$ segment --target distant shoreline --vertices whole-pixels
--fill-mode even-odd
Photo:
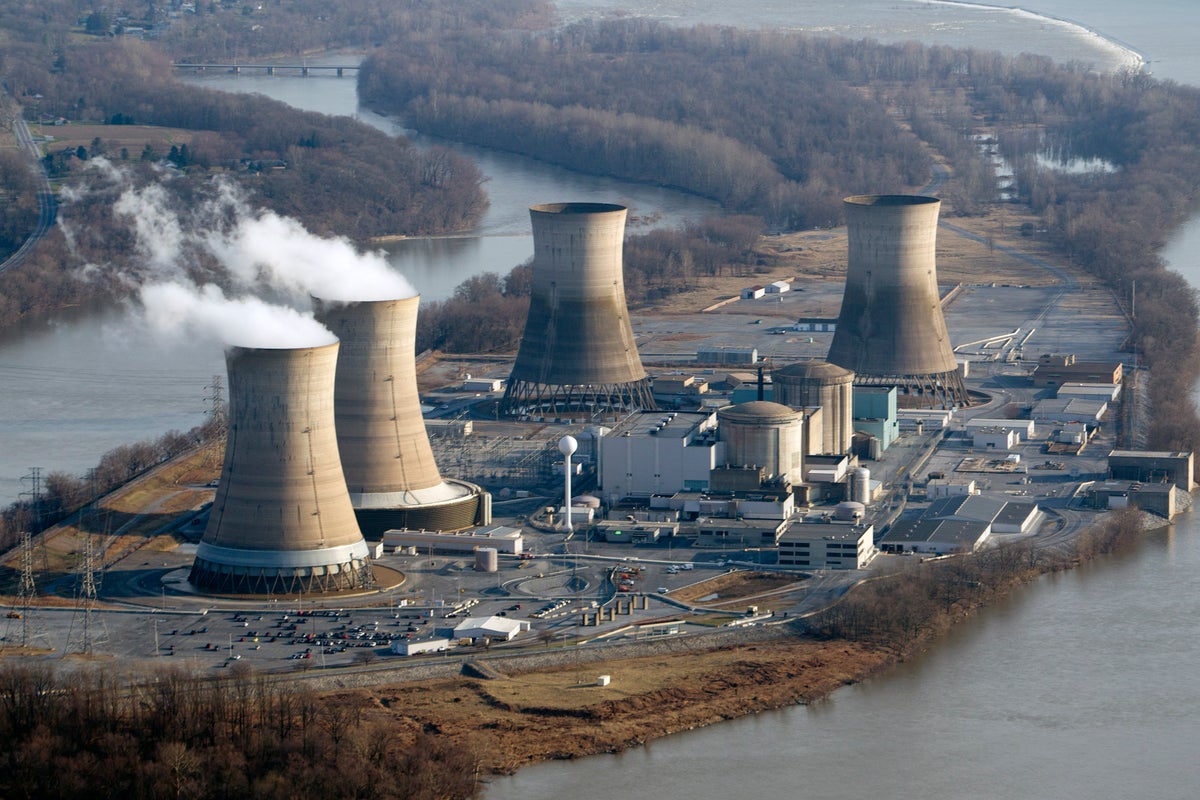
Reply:
[[[1144,71],[1149,61],[1148,55],[1115,37],[1079,21],[1021,7],[1015,6],[976,2],[969,0],[923,0],[927,4],[936,4],[991,11],[1002,11],[1016,14],[1071,28],[1100,40],[1124,56],[1122,68]]]

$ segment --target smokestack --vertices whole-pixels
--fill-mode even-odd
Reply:
[[[827,360],[855,373],[855,385],[897,386],[904,406],[969,406],[968,396],[956,363],[942,311],[936,276],[935,253],[936,231],[940,199],[909,195],[862,195],[844,199],[849,238],[847,280],[840,313]]]
[[[279,594],[366,588],[372,581],[367,548],[355,519],[343,475],[334,427],[333,394],[338,343],[323,346],[291,349],[229,348],[226,357],[230,394],[229,427],[224,464],[214,504],[189,578],[194,585],[207,590],[232,593]]]
[[[455,530],[490,522],[489,505],[480,501],[484,491],[473,484],[442,479],[425,428],[418,395],[415,360],[416,330],[419,295],[400,299],[343,302],[313,298],[317,319],[340,339],[334,402],[338,446],[349,494],[362,531],[368,537],[380,536],[390,528],[417,528],[429,530]]]
[[[535,250],[533,265],[531,302],[523,337],[500,410],[507,415],[542,412],[573,414],[609,413],[655,408],[650,385],[639,358],[629,319],[623,284],[623,236],[627,209],[619,205],[594,203],[564,203],[533,206],[530,210]]]

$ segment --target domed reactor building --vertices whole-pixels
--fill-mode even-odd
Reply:
[[[862,195],[844,199],[849,239],[847,278],[842,305],[827,360],[854,373],[856,386],[897,386],[899,402],[905,407],[963,407],[969,405],[968,395],[956,362],[940,304],[935,261],[935,241],[940,199],[910,195]]]
[[[775,401],[792,408],[819,407],[823,408],[821,440],[818,446],[809,451],[825,454],[843,454],[850,451],[853,435],[853,411],[852,392],[855,373],[826,361],[812,360],[786,365],[771,372]]]
[[[316,318],[340,339],[334,400],[338,447],[352,505],[364,536],[377,539],[388,529],[454,531],[490,523],[490,494],[474,484],[441,477],[427,436],[418,396],[415,361],[416,329],[419,295],[407,298],[340,302],[315,298]]]
[[[619,205],[595,203],[563,203],[534,206],[530,209],[534,244],[531,304],[518,353],[499,412],[511,417],[534,413],[573,416],[623,413],[637,409],[655,409],[649,381],[640,360],[628,315],[623,283],[623,239],[627,209]]]
[[[200,590],[239,594],[283,594],[365,589],[373,580],[366,544],[361,534],[344,480],[334,425],[334,377],[339,347],[336,342],[324,346],[289,349],[231,347],[226,354],[230,400],[229,427],[223,468],[207,527],[198,548],[189,579]]]

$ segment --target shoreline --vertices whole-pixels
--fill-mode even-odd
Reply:
[[[973,0],[919,0],[932,5],[943,5],[988,11],[999,11],[1012,13],[1018,16],[1025,17],[1066,27],[1089,38],[1097,40],[1124,56],[1126,63],[1123,68],[1144,71],[1150,60],[1148,55],[1129,44],[1113,36],[1079,21],[1044,12],[1027,9],[1020,6],[1014,6],[977,2]],[[1115,72],[1120,67],[1112,67]]]

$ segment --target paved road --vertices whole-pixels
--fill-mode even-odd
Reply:
[[[25,121],[17,115],[13,122],[13,129],[21,147],[30,157],[37,171],[39,187],[37,193],[39,209],[39,216],[36,228],[16,252],[0,263],[0,275],[24,262],[33,248],[45,235],[55,222],[57,214],[57,202],[41,157],[40,149],[34,141],[31,133]]]

